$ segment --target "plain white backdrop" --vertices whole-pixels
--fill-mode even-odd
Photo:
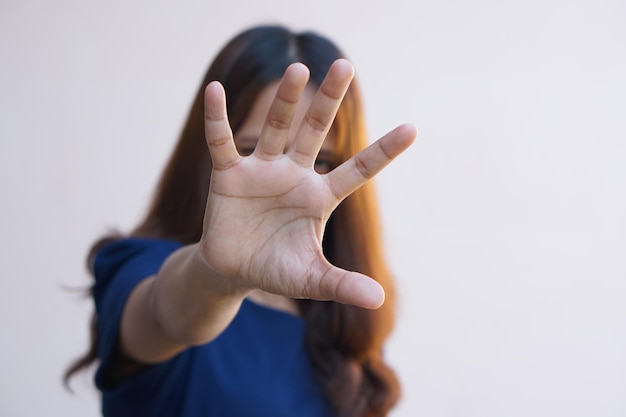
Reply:
[[[177,1],[0,0],[0,228],[3,240],[0,255],[0,416],[97,416],[99,404],[88,373],[75,379],[73,396],[62,389],[61,375],[68,362],[85,350],[91,303],[64,289],[90,284],[83,262],[89,244],[110,227],[129,228],[140,218],[207,65],[227,39],[254,23],[283,23],[295,29],[314,29],[338,41],[354,63],[364,93],[372,140],[401,122],[413,122],[421,129],[418,143],[376,179],[382,204],[387,252],[400,286],[399,322],[386,354],[400,374],[405,394],[393,417],[626,416],[626,4],[623,0],[581,1],[387,1],[327,0],[303,2],[275,0]]]

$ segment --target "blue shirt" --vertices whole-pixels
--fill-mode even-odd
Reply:
[[[328,417],[332,415],[326,397],[314,376],[304,342],[305,321],[299,317],[244,300],[239,312],[226,330],[213,341],[203,346],[189,348],[166,362],[147,367],[113,387],[106,385],[103,370],[110,364],[118,342],[119,324],[123,308],[129,294],[141,280],[157,273],[165,259],[182,245],[175,241],[131,238],[109,243],[98,252],[94,261],[95,283],[93,292],[98,319],[98,353],[100,364],[95,376],[96,384],[102,393],[102,409],[104,417],[177,417],[246,417],[269,416]]]

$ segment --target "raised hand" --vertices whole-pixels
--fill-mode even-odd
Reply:
[[[412,125],[401,125],[327,174],[320,175],[314,171],[313,165],[355,71],[350,63],[340,59],[333,64],[313,100],[289,148],[285,151],[297,104],[308,81],[308,69],[300,63],[288,68],[279,86],[254,152],[248,156],[240,156],[236,148],[226,113],[226,101],[222,86],[217,81],[207,86],[205,97],[205,135],[213,162],[211,186],[206,208],[201,248],[203,261],[218,274],[245,291],[257,288],[287,297],[337,301],[374,309],[384,302],[384,292],[376,281],[359,273],[342,270],[330,264],[323,256],[321,242],[325,225],[332,212],[342,200],[382,169],[413,142],[417,133]]]

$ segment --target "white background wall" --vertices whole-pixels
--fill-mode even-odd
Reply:
[[[0,260],[0,416],[96,416],[99,401],[87,374],[74,380],[75,396],[63,391],[60,381],[62,370],[87,344],[86,325],[92,306],[63,289],[90,283],[82,262],[90,242],[112,225],[126,229],[138,221],[206,66],[226,40],[250,24],[279,21],[297,29],[313,28],[339,41],[355,64],[365,95],[372,138],[401,122],[413,122],[421,129],[417,145],[377,179],[381,195],[389,256],[401,288],[399,323],[387,353],[403,379],[404,399],[393,417],[610,416],[626,416],[626,42],[626,4],[623,0],[581,1],[357,1],[325,0],[304,2],[273,0],[179,1],[0,0]]]

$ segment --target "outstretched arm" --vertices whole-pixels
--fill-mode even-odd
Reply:
[[[170,256],[157,276],[145,280],[131,294],[122,318],[121,333],[122,348],[130,357],[147,362],[157,362],[169,358],[188,346],[206,343],[214,339],[232,320],[245,296],[254,288],[289,297],[336,301],[371,308],[378,308],[384,301],[384,292],[378,283],[368,276],[334,267],[323,256],[321,243],[325,225],[332,212],[341,201],[381,170],[413,142],[418,132],[412,125],[401,125],[327,174],[319,175],[313,168],[316,157],[355,72],[346,60],[338,60],[331,67],[310,106],[288,151],[284,152],[297,104],[308,81],[308,69],[301,64],[294,64],[288,68],[280,84],[256,148],[251,155],[243,157],[238,154],[227,117],[225,96],[222,86],[216,82],[207,85],[205,96],[205,134],[214,164],[201,241],[181,249]]]

